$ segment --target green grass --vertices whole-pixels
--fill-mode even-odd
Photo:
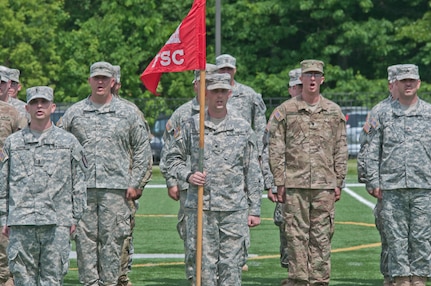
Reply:
[[[373,286],[382,285],[382,277],[379,271],[379,262],[380,252],[379,235],[374,225],[374,218],[371,208],[362,204],[344,192],[341,199],[336,205],[336,223],[332,246],[332,264],[331,285],[364,285]],[[176,215],[179,204],[168,197],[166,189],[146,188],[141,199],[134,235],[135,253],[170,253],[183,254],[183,245],[176,230]],[[279,245],[278,228],[273,224],[272,219],[274,204],[263,198],[262,205],[262,221],[261,225],[251,230],[251,249],[248,253],[258,255],[248,260],[249,271],[243,273],[243,285],[280,285],[280,281],[287,277],[287,272],[279,266],[279,258],[278,249]],[[184,273],[184,265],[182,259],[134,259],[133,267],[130,277],[134,286],[160,285],[171,286],[187,286]],[[79,285],[76,265],[76,261],[72,260],[69,272],[65,279],[65,285]],[[356,160],[349,160],[348,183],[356,183]],[[151,184],[160,184],[164,183],[157,166],[155,166]],[[349,188],[370,201],[374,201],[362,187]]]

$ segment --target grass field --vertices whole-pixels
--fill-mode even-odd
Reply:
[[[332,272],[330,285],[364,285],[373,286],[382,285],[382,277],[379,271],[380,243],[379,235],[375,227],[372,208],[343,192],[341,200],[336,204],[336,223],[332,246]],[[141,197],[134,236],[135,254],[183,254],[183,245],[176,230],[176,215],[178,208],[178,203],[170,199],[165,188],[155,188],[147,187]],[[275,205],[265,198],[262,202],[262,221],[261,225],[251,230],[251,248],[249,252],[252,256],[248,260],[249,271],[243,273],[243,285],[280,285],[280,281],[287,277],[287,271],[280,267],[278,250],[279,246],[278,228],[273,224],[272,216]],[[169,286],[188,286],[185,280],[183,258],[147,258],[145,259],[134,259],[133,268],[130,276],[134,286],[160,285]],[[76,261],[72,259],[69,272],[65,279],[65,285],[79,285]],[[347,183],[356,183],[356,160],[349,160],[349,171]],[[375,199],[368,195],[363,187],[359,186],[348,188],[365,199],[374,203]],[[165,184],[156,165],[155,165],[151,185]]]

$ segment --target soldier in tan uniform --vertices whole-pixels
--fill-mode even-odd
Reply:
[[[281,285],[294,286],[324,286],[329,285],[330,275],[330,263],[331,241],[334,230],[335,203],[340,197],[347,170],[347,161],[348,155],[347,148],[345,118],[337,104],[323,97],[320,93],[320,86],[324,81],[323,62],[318,60],[303,60],[301,64],[303,89],[302,94],[284,102],[274,110],[270,124],[269,155],[270,165],[277,191],[277,198],[279,202],[284,203],[285,233],[287,239],[288,257],[288,279],[283,281]]]
[[[287,243],[284,231],[285,226],[283,214],[283,210],[284,204],[279,202],[277,198],[277,189],[274,185],[273,175],[270,170],[269,163],[268,145],[269,137],[269,125],[268,123],[264,134],[263,143],[264,149],[262,153],[262,169],[264,180],[265,189],[268,193],[268,199],[271,201],[276,203],[273,218],[275,225],[279,227],[280,247],[280,265],[284,268],[288,268],[288,262]],[[302,83],[300,79],[301,73],[301,68],[297,68],[289,71],[289,86],[288,90],[291,97],[296,97],[302,93]]]
[[[26,110],[26,103],[16,98],[11,96],[11,92],[14,90],[18,91],[19,82],[17,83],[19,80],[19,70],[15,69],[11,69],[4,66],[0,66],[0,72],[6,77],[1,81],[0,88],[0,100],[5,102],[11,105],[17,109],[21,115],[27,118],[28,122],[30,122],[30,117]]]

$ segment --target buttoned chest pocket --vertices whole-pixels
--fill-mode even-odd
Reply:
[[[33,175],[32,164],[29,163],[30,160],[33,160],[33,153],[30,148],[20,148],[11,150],[10,159],[9,158],[10,166],[10,173],[11,181],[21,181],[25,179],[29,176]]]
[[[45,148],[45,150],[39,154],[44,157],[40,158],[44,171],[51,177],[55,178],[57,180],[64,181],[68,179],[71,175],[71,156],[70,149],[66,147],[62,146],[52,146],[49,148]],[[35,161],[36,159],[39,157],[35,157]]]
[[[322,144],[326,144],[331,140],[333,139],[336,134],[336,129],[338,126],[337,122],[332,117],[328,116],[327,117],[319,118],[310,122],[310,131],[315,134],[319,134],[318,135]]]
[[[382,129],[384,141],[387,146],[394,146],[399,144],[405,140],[404,125],[404,121],[400,119],[386,122],[385,121],[382,127]]]
[[[97,124],[99,128],[98,136],[100,137],[109,138],[122,137],[123,134],[128,134],[128,131],[130,128],[127,118],[114,113],[107,113],[105,114],[100,114],[97,119]]]
[[[212,153],[216,156],[220,156],[224,161],[222,162],[228,166],[233,166],[242,165],[243,161],[244,151],[246,147],[247,142],[245,134],[243,134],[236,132],[229,132],[220,140],[216,140],[213,144],[213,149]]]
[[[90,114],[86,113],[84,115],[77,117],[75,117],[71,123],[71,130],[70,130],[79,141],[83,146],[85,142],[85,141],[89,139],[90,138],[92,133],[91,128],[95,125],[94,122],[94,114]]]

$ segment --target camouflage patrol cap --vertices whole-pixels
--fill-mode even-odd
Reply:
[[[387,70],[388,74],[388,82],[391,83],[395,82],[396,80],[397,71],[397,67],[401,65],[396,64],[398,65],[394,65],[388,66]]]
[[[217,73],[211,75],[206,78],[206,85],[208,90],[220,89],[224,89],[231,90],[232,88],[231,84],[230,83],[231,78],[229,74],[225,73],[221,74]]]
[[[20,72],[18,69],[10,69],[9,76],[10,80],[15,82],[19,82]]]
[[[90,77],[98,76],[115,77],[115,72],[113,67],[110,63],[101,61],[103,62],[97,62],[92,64],[90,68]]]
[[[121,81],[120,82],[121,78],[121,67],[118,65],[113,65],[113,67],[115,75],[114,77],[116,81],[116,83],[120,83]]]
[[[232,56],[228,54],[221,54],[223,55],[219,55],[216,59],[216,65],[218,69],[224,68],[226,67],[235,69],[236,67],[236,59]]]
[[[37,86],[29,88],[26,91],[26,99],[28,104],[31,100],[39,98],[43,98],[47,100],[52,102],[54,97],[53,90],[51,87],[45,86]]]
[[[396,80],[413,79],[417,80],[420,79],[419,75],[418,66],[417,66],[413,64],[401,64],[396,67]]]
[[[289,75],[290,79],[289,82],[289,86],[292,87],[297,85],[301,85],[302,83],[300,79],[301,73],[301,68],[296,68],[298,69],[294,69],[290,71],[289,70]]]
[[[323,70],[324,62],[319,60],[309,59],[310,60],[305,60],[301,61],[300,66],[301,64],[301,71],[302,73],[313,72],[319,72],[323,74],[324,73]]]
[[[206,65],[206,76],[208,76],[217,73],[218,70],[216,65],[208,63]],[[194,77],[195,77],[192,83],[193,83],[200,80],[200,70],[195,70],[194,73]]]
[[[11,79],[9,77],[10,69],[4,66],[0,65],[0,77],[1,81],[7,82]]]

